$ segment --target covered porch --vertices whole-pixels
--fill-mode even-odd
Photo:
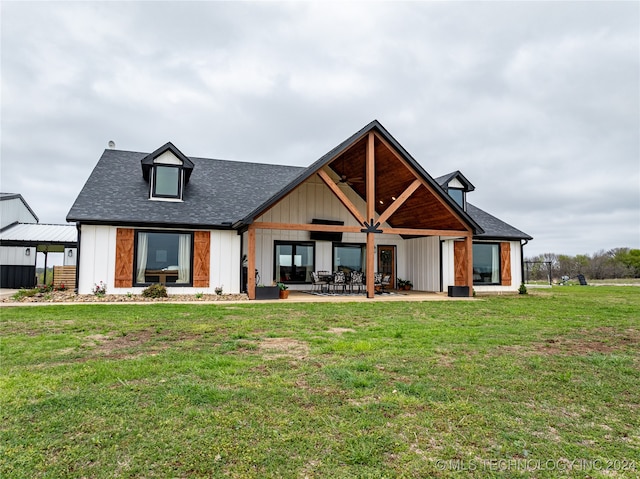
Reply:
[[[345,235],[355,244],[362,244],[363,259],[361,267],[366,287],[366,298],[375,298],[375,274],[380,268],[380,248],[395,244],[395,251],[404,255],[395,259],[405,262],[404,274],[415,283],[424,275],[433,274],[440,266],[440,239],[456,239],[455,278],[457,286],[467,286],[471,296],[473,283],[472,238],[478,227],[379,123],[373,122],[313,164],[296,179],[245,220],[244,237],[248,272],[256,271],[258,260],[268,269],[270,251],[274,251],[272,275],[274,282],[281,279],[277,274],[274,242],[286,237],[305,238],[313,247],[313,266],[315,270],[315,243],[312,235],[320,233]],[[256,278],[254,274],[247,274],[247,292],[250,299],[255,299]],[[416,259],[422,256],[420,248],[433,250],[429,261]],[[328,263],[335,269],[335,252],[331,263],[326,258],[320,267],[326,269]],[[318,216],[323,216],[326,221],[317,221]],[[272,278],[262,277],[263,282]]]

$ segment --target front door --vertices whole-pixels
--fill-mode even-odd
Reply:
[[[396,247],[392,245],[390,246],[378,246],[377,249],[378,272],[384,275],[388,274],[391,275],[390,287],[395,289],[396,281]]]

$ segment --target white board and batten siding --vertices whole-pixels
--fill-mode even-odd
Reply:
[[[340,201],[319,178],[310,178],[255,221],[294,224],[309,224],[314,219],[343,221],[345,226],[361,226]],[[438,256],[439,238],[435,237],[406,240],[397,235],[375,235],[375,245],[396,246],[396,277],[412,280],[416,289],[420,286],[422,290],[435,291],[439,289],[439,260]],[[256,267],[260,274],[260,281],[264,284],[271,284],[274,277],[274,241],[310,241],[310,231],[257,229],[256,234]],[[332,241],[315,241],[315,271],[329,271],[333,270]],[[366,233],[343,233],[342,243],[366,244]],[[366,204],[350,187],[343,190],[352,203],[362,212],[366,211]],[[291,285],[290,289],[308,289],[310,285]],[[243,236],[244,254],[247,254],[247,233]]]
[[[64,256],[63,265],[66,266],[75,266],[77,261],[77,248],[65,248],[64,251]]]
[[[406,276],[399,276],[404,279],[410,279],[413,284],[413,288],[420,291],[424,291],[435,292],[440,290],[440,236],[434,236],[432,237],[427,237],[405,240],[406,259],[407,267]]]
[[[107,285],[107,294],[125,294],[129,292],[139,295],[145,287],[114,288],[115,272],[116,244],[116,226],[81,225],[81,252],[78,290],[79,294],[91,294],[96,283],[103,282]],[[214,294],[216,287],[223,286],[225,293],[239,293],[240,271],[239,265],[240,251],[240,239],[236,231],[216,230],[210,230],[210,265],[209,288],[179,287],[167,287],[168,294],[194,294],[200,292],[207,294]],[[172,231],[170,228],[157,231]]]
[[[454,239],[446,239],[448,240],[442,241],[440,250],[442,257],[441,259],[442,263],[442,283],[443,291],[447,291],[448,286],[455,286],[454,250]]]
[[[208,291],[201,288],[186,288],[188,289],[200,291],[208,293],[214,293],[214,289],[219,286],[223,288],[224,293],[240,293],[240,267],[241,241],[240,237],[236,231],[216,230],[211,230],[210,259],[210,283]]]

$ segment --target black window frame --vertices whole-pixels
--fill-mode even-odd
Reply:
[[[151,194],[152,198],[173,199],[182,199],[183,181],[183,167],[180,165],[158,163],[153,165],[152,182],[152,189]],[[168,168],[176,168],[178,171],[178,190],[177,195],[165,195],[156,193],[157,179],[157,167]]]
[[[487,242],[475,241],[472,243],[472,247],[478,245],[497,246],[498,266],[498,278],[497,282],[476,282],[474,278],[473,285],[476,286],[500,286],[501,284],[502,262],[501,251],[499,242]],[[475,276],[475,265],[473,265],[473,276]],[[474,260],[475,262],[475,255],[473,255]]]
[[[191,238],[190,247],[190,279],[188,283],[164,283],[166,287],[193,287],[194,265],[194,236],[195,236],[193,231],[181,230],[165,230],[143,229],[134,229],[134,243],[133,266],[133,276],[132,280],[133,287],[147,287],[153,284],[158,284],[153,282],[137,283],[137,276],[138,254],[138,233],[150,233],[173,234],[179,235],[182,234],[189,234]]]
[[[336,247],[359,247],[361,250],[361,255],[364,259],[362,262],[362,266],[361,270],[364,274],[366,271],[366,243],[344,242],[332,242],[332,268],[336,271],[338,267],[336,264],[335,251]]]
[[[295,252],[296,246],[303,246],[307,247],[311,246],[313,248],[312,253],[313,264],[312,265],[311,272],[316,270],[316,241],[297,241],[279,240],[275,240],[273,247],[273,281],[280,282],[287,284],[311,284],[312,282],[311,277],[309,280],[301,281],[281,281],[278,274],[277,267],[277,247],[283,245],[288,246],[292,246],[292,256],[295,256]]]
[[[454,202],[460,206],[465,212],[466,210],[466,193],[465,189],[462,188],[448,187],[447,192]],[[461,200],[462,204],[458,203],[457,199],[453,196],[451,194],[452,191],[456,191],[460,192],[461,196]]]

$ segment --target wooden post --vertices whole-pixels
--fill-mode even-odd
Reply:
[[[374,222],[375,210],[375,166],[374,135],[371,131],[368,135],[366,154],[366,190],[367,212],[367,221]],[[374,233],[368,231],[367,235],[366,260],[366,274],[367,298],[374,298],[375,293],[374,276]]]
[[[375,294],[374,273],[374,249],[375,245],[374,240],[374,233],[367,233],[366,250],[366,280],[367,298],[374,298]]]
[[[469,291],[469,296],[472,297],[473,295],[473,243],[472,234],[473,233],[469,232],[465,239],[465,242],[467,258],[466,284],[468,285]]]
[[[255,290],[256,286],[255,280],[256,256],[256,230],[254,225],[249,225],[248,230],[247,259],[247,293],[250,300],[255,299]]]

